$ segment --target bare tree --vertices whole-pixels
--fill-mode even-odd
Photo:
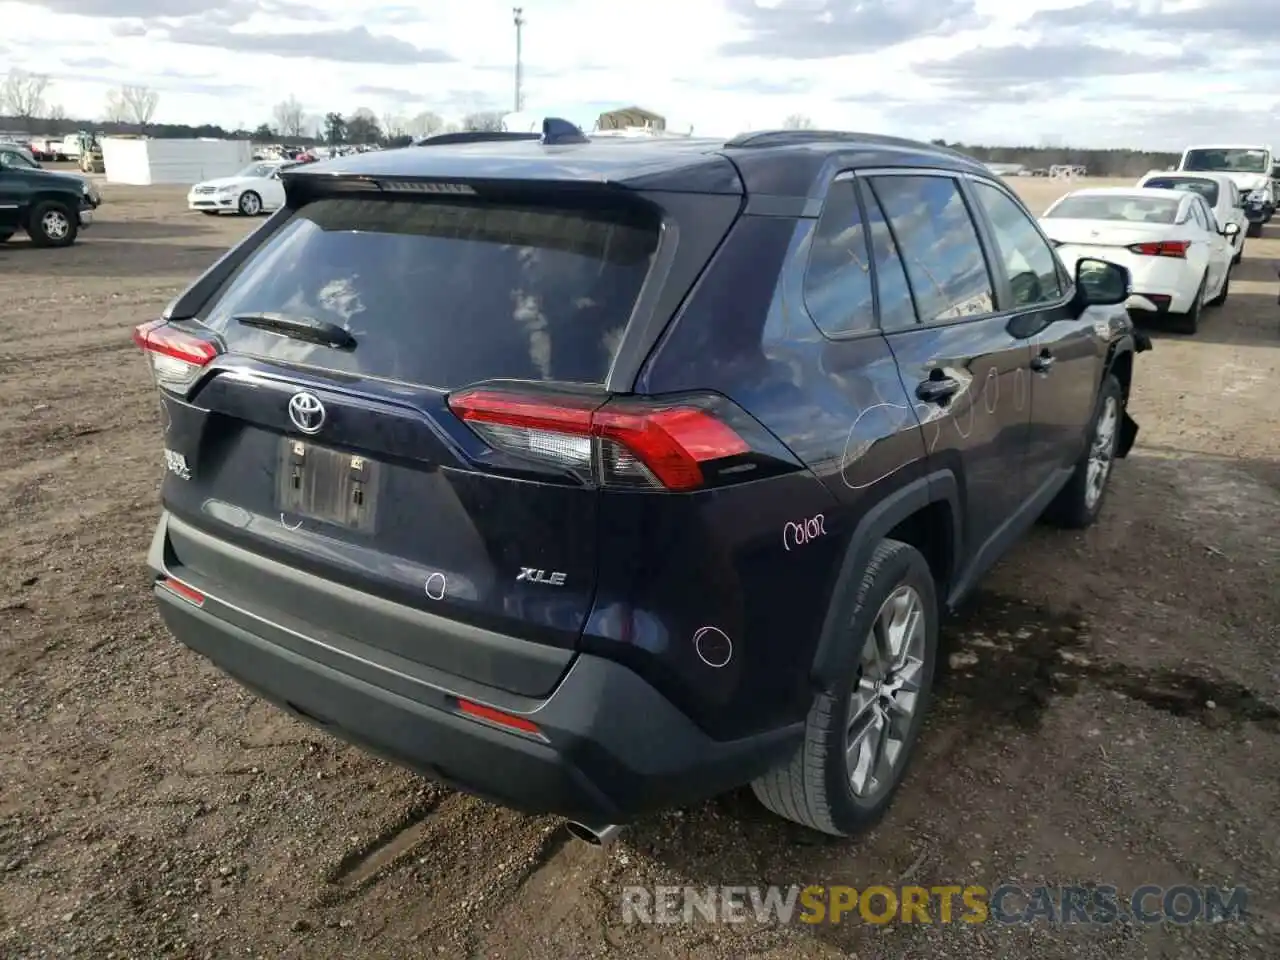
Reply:
[[[276,105],[273,110],[273,117],[276,129],[281,137],[290,138],[299,138],[304,136],[307,126],[303,105],[291,94],[288,99]]]
[[[800,113],[793,113],[786,118],[783,125],[785,129],[794,130],[806,130],[814,128],[814,122],[808,115]]]
[[[32,74],[22,70],[13,69],[9,72],[0,89],[0,109],[12,116],[28,121],[42,114],[45,104],[45,95],[50,81],[48,75]]]
[[[426,137],[442,131],[445,124],[439,115],[431,111],[423,111],[412,118],[408,124],[407,133],[414,137]]]
[[[144,130],[151,122],[158,106],[159,95],[156,91],[144,86],[124,85],[119,92],[126,109],[127,118]]]
[[[477,111],[467,114],[462,121],[462,129],[469,131],[501,131],[504,114],[499,111]]]
[[[406,122],[403,117],[392,112],[388,112],[382,116],[381,124],[382,130],[385,137],[389,139],[395,139],[405,135],[405,128]]]
[[[104,107],[104,118],[106,122],[119,124],[125,122],[129,115],[129,110],[124,100],[122,91],[118,89],[111,89],[107,94]]]

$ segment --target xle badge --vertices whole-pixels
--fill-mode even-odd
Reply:
[[[562,572],[548,572],[541,569],[523,567],[515,580],[547,585],[562,586],[566,583],[566,574]]]

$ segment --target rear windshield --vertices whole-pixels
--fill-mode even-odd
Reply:
[[[484,205],[475,202],[344,197],[310,202],[272,236],[237,273],[203,319],[235,352],[349,373],[448,388],[493,378],[603,383],[649,268],[658,238],[658,222],[644,211]],[[304,316],[339,325],[355,338],[355,348],[337,349],[289,338],[239,323],[233,318],[257,312]]]
[[[1266,150],[1256,149],[1216,149],[1199,149],[1187,151],[1183,160],[1182,169],[1192,171],[1212,171],[1250,173],[1270,173],[1270,159]]]
[[[1156,177],[1144,181],[1143,186],[1149,188],[1186,190],[1200,194],[1211,207],[1217,206],[1219,196],[1219,184],[1215,181],[1198,178]]]
[[[1093,195],[1089,196],[1067,196],[1045,214],[1047,218],[1058,218],[1108,220],[1129,222],[1174,224],[1180,202],[1172,199],[1145,197],[1133,195]]]

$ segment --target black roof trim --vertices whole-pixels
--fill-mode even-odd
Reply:
[[[959,158],[972,162],[974,158],[948,147],[907,138],[850,131],[780,129],[776,130],[748,131],[725,142],[725,148],[756,148],[798,146],[818,144],[897,147]]]
[[[467,143],[513,141],[536,141],[541,139],[541,134],[533,133],[502,131],[463,131],[461,132],[443,133],[431,135],[414,142],[413,146],[438,146]]]

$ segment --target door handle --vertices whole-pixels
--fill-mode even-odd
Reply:
[[[932,377],[919,383],[916,390],[916,396],[923,402],[930,403],[945,404],[959,391],[960,385],[958,381],[949,377],[941,376],[937,378]]]
[[[1032,360],[1030,365],[1032,370],[1039,373],[1045,373],[1049,372],[1055,362],[1055,358],[1048,350],[1044,350],[1036,357]]]

